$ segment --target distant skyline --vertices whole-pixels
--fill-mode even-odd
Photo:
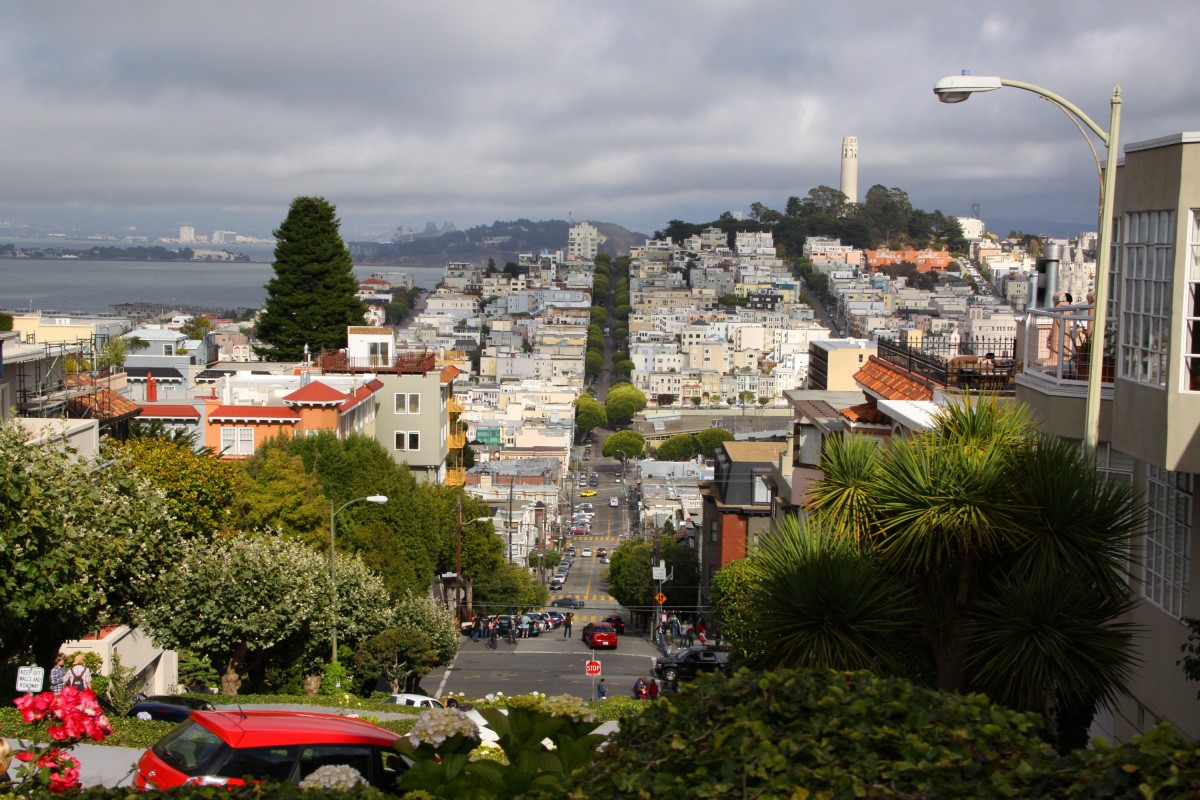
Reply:
[[[1042,84],[1068,98],[1106,127],[1111,87],[1124,90],[1123,144],[1200,128],[1199,4],[1149,0],[1132,9],[1114,0],[928,2],[914,6],[879,0],[817,5],[788,0],[617,2],[589,5],[515,1],[500,4],[330,3],[302,0],[180,5],[128,0],[99,4],[0,2],[0,92],[6,110],[0,145],[0,223],[82,234],[127,231],[158,238],[185,226],[267,237],[297,195],[321,195],[336,204],[347,239],[385,238],[394,230],[452,221],[459,229],[516,218],[601,220],[649,234],[676,218],[699,223],[759,202],[776,209],[818,185],[838,186],[842,138],[858,137],[858,196],[875,184],[903,188],[917,207],[965,217],[978,202],[983,220],[1014,219],[1088,225],[1095,219],[1098,189],[1095,164],[1076,127],[1054,108],[1027,92],[1006,88],[955,106],[939,104],[930,89],[937,79],[964,69]]]

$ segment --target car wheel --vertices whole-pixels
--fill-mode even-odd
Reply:
[[[670,668],[664,671],[664,679],[672,683],[676,681],[678,677],[678,673],[676,669]]]

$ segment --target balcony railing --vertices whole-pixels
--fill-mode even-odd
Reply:
[[[457,397],[452,395],[448,400],[448,411],[452,414],[462,414],[465,410],[465,403]]]
[[[331,373],[357,373],[362,372],[392,374],[425,374],[436,369],[436,356],[431,353],[422,352],[414,353],[397,353],[393,359],[384,359],[376,357],[350,357],[344,352],[321,355],[320,364],[323,371]]]
[[[466,437],[465,433],[457,432],[459,433],[449,433],[447,440],[447,445],[449,450],[461,450],[466,444]]]
[[[1014,377],[1021,364],[1015,357],[1016,340],[1011,338],[975,338],[968,340],[949,339],[938,337],[923,337],[915,347],[890,338],[880,338],[877,342],[877,357],[947,388],[973,391],[1010,392],[1014,390]]]
[[[452,488],[461,486],[465,484],[466,469],[462,468],[448,468],[445,476],[444,485]]]
[[[1070,393],[1082,393],[1086,390],[1090,369],[1091,346],[1096,340],[1093,329],[1092,305],[1080,304],[1049,309],[1028,309],[1020,357],[1024,365],[1022,384],[1037,388],[1058,388]],[[1113,358],[1106,352],[1103,365],[1102,383],[1111,386],[1113,379]],[[1104,336],[1102,341],[1112,341],[1112,336]]]

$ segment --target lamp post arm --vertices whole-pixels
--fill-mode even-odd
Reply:
[[[1001,85],[1021,89],[1032,92],[1049,100],[1069,112],[1077,118],[1095,134],[1099,137],[1106,147],[1110,145],[1110,133],[1104,130],[1076,105],[1063,97],[1042,87],[1025,82],[1001,78],[1000,81]],[[1120,86],[1114,88],[1113,102],[1120,103]]]

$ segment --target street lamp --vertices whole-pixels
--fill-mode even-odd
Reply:
[[[329,501],[330,509],[330,543],[329,572],[332,591],[331,614],[331,632],[332,650],[331,655],[332,663],[337,663],[337,596],[335,572],[335,542],[336,520],[337,515],[348,506],[361,502],[366,502],[374,504],[385,504],[389,501],[385,495],[372,495],[352,500],[335,509],[334,501]]]
[[[1074,104],[1053,92],[1032,84],[996,77],[974,76],[965,71],[963,75],[944,77],[936,83],[933,90],[941,102],[956,103],[964,101],[973,93],[990,91],[1003,87],[1018,88],[1037,94],[1057,106],[1077,124],[1081,124],[1097,136],[1106,148],[1106,161],[1101,180],[1100,225],[1093,302],[1093,328],[1103,340],[1106,326],[1109,268],[1111,255],[1112,221],[1122,99],[1119,85],[1114,87],[1110,100],[1110,122],[1108,132],[1103,129]],[[1099,441],[1099,417],[1104,347],[1091,347],[1086,399],[1083,443],[1088,455],[1094,455]],[[1084,132],[1090,148],[1093,144]]]

